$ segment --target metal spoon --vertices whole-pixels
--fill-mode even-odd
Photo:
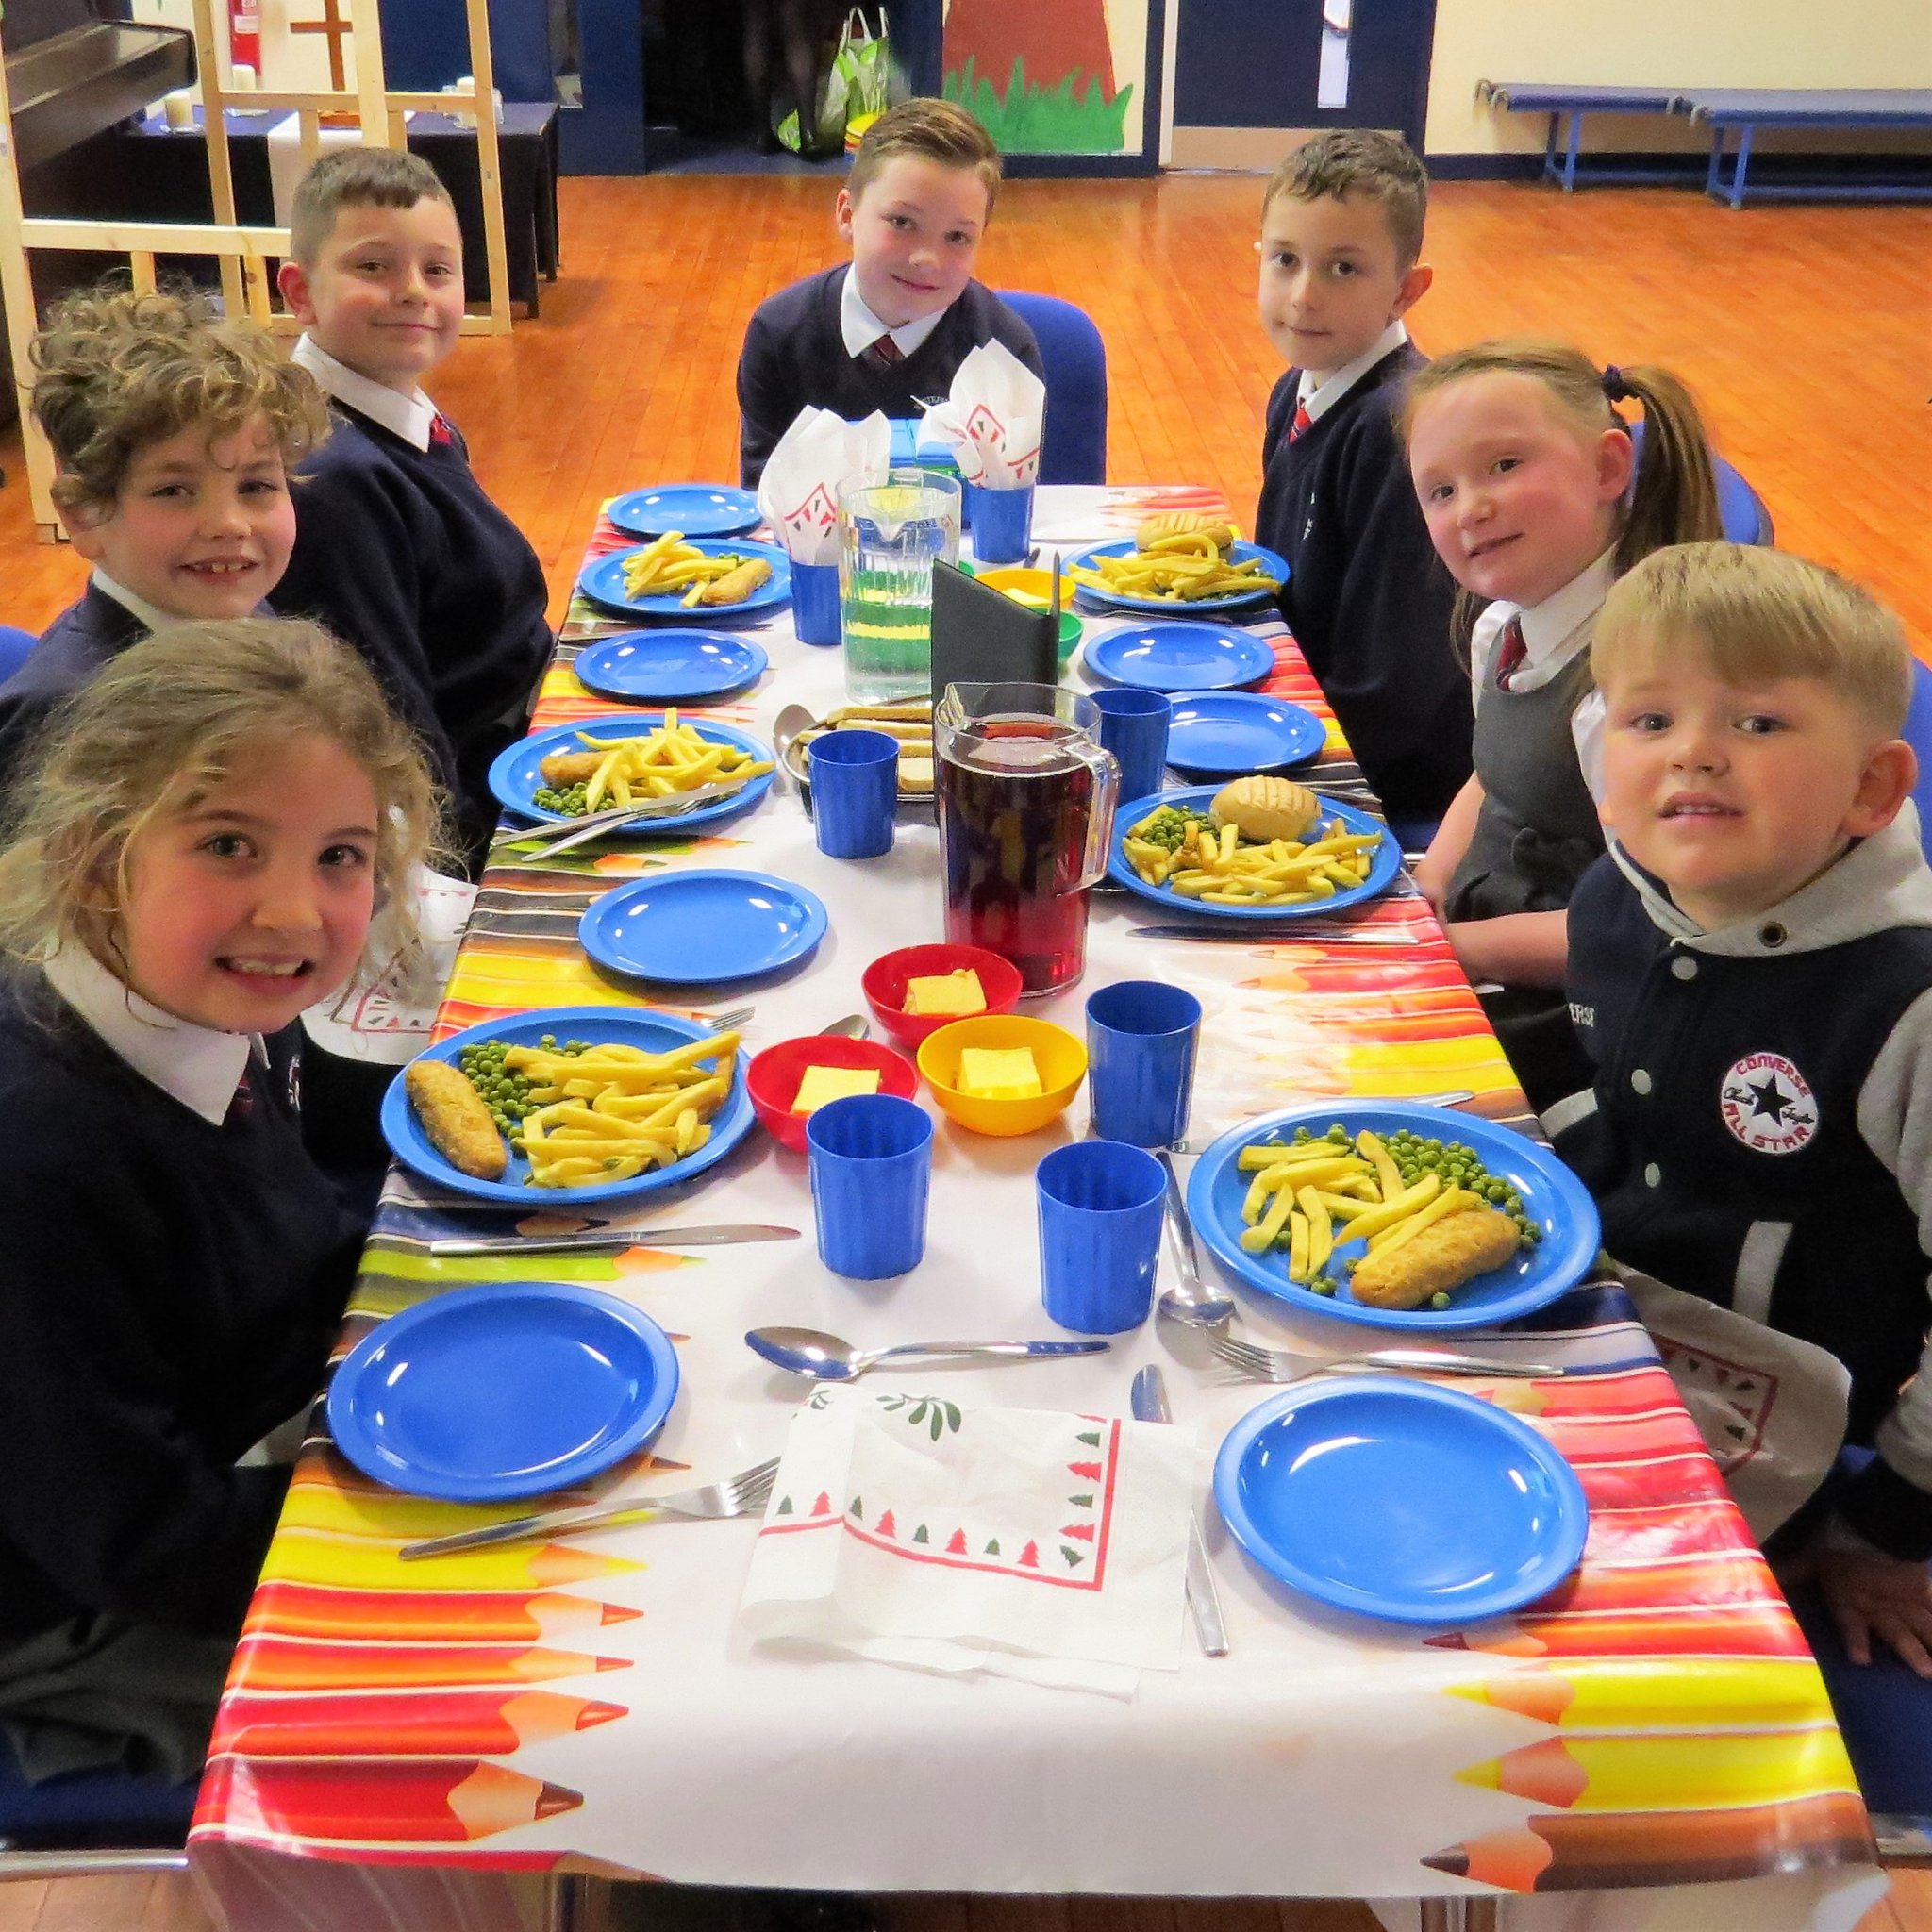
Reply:
[[[807,706],[794,701],[786,705],[777,715],[773,727],[773,742],[777,772],[784,775],[774,782],[780,784],[789,779],[794,790],[801,789],[798,775],[789,763],[789,751],[797,736],[815,723],[813,713]]]
[[[836,1021],[819,1030],[821,1036],[839,1036],[858,1040],[868,1039],[870,1031],[870,1024],[865,1015],[852,1014]]]
[[[834,1335],[805,1328],[769,1327],[747,1332],[746,1344],[774,1366],[814,1380],[850,1381],[884,1360],[916,1361],[995,1357],[1031,1357],[1084,1356],[1107,1351],[1110,1344],[1104,1341],[1003,1341],[979,1342],[935,1341],[861,1351]]]
[[[1166,1174],[1165,1227],[1179,1280],[1158,1297],[1158,1312],[1179,1323],[1203,1329],[1214,1329],[1225,1325],[1235,1312],[1235,1301],[1222,1290],[1208,1288],[1202,1277],[1192,1230],[1189,1223],[1177,1173],[1167,1150],[1155,1151]]]

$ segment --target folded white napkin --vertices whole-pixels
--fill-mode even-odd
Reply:
[[[986,1672],[1130,1697],[1140,1670],[1179,1668],[1193,1436],[1190,1429],[1051,1411],[970,1407],[920,1394],[822,1387],[793,1419],[740,1608],[752,1636],[943,1673]]]
[[[1046,393],[1044,384],[1001,342],[992,341],[971,350],[957,370],[947,401],[930,407],[924,418],[925,429],[937,432],[954,451],[965,481],[995,489],[1024,487],[1037,481]]]
[[[794,562],[809,565],[836,564],[839,555],[838,501],[841,490],[886,483],[891,464],[891,430],[888,418],[876,411],[855,424],[808,404],[783,434],[768,461],[758,491],[758,508],[775,538]]]

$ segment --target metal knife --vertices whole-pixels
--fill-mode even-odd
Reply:
[[[1217,1591],[1197,1519],[1191,1505],[1189,1514],[1189,1540],[1186,1579],[1187,1599],[1204,1654],[1211,1658],[1227,1656],[1228,1648]],[[1172,1422],[1161,1370],[1158,1365],[1150,1364],[1138,1372],[1131,1386],[1131,1411],[1137,1420],[1166,1424]]]
[[[780,1225],[748,1224],[663,1227],[632,1230],[606,1229],[576,1234],[432,1239],[426,1245],[432,1256],[473,1256],[543,1252],[616,1253],[637,1245],[679,1248],[800,1239],[799,1229]]]

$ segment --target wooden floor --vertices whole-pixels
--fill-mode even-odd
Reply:
[[[1566,198],[1538,187],[1448,183],[1435,191],[1428,251],[1437,285],[1411,318],[1418,339],[1432,351],[1506,331],[1567,334],[1601,361],[1666,363],[1698,390],[1720,444],[1770,502],[1783,544],[1859,577],[1897,608],[1932,659],[1932,211],[1889,207],[1771,208],[1733,215],[1687,192],[1610,190]],[[672,177],[563,182],[563,278],[509,340],[466,341],[435,391],[467,433],[481,475],[542,555],[559,615],[599,501],[617,491],[664,479],[736,477],[735,358],[745,318],[762,295],[833,258],[829,193],[812,179]],[[1253,316],[1259,182],[1240,176],[1171,176],[1157,182],[1022,182],[1008,187],[980,264],[984,280],[1065,295],[1092,313],[1108,344],[1111,480],[1217,482],[1247,516],[1257,488],[1261,413],[1278,370]],[[184,1880],[131,1879],[0,1886],[0,1932],[203,1932],[207,1924]],[[84,567],[69,551],[36,542],[15,438],[0,499],[0,619],[39,629],[77,591]],[[1108,1909],[1108,1928],[1131,1918],[1133,1932],[1374,1932],[1360,1906],[1152,1904]],[[895,1907],[892,1932],[1090,1932],[1092,1903],[984,1900]],[[1902,1872],[1893,1900],[1874,1909],[1859,1932],[1932,1932],[1932,1875]]]
[[[1676,190],[1598,191],[1570,197],[1527,185],[1449,183],[1436,189],[1427,246],[1437,283],[1410,319],[1424,346],[1438,350],[1498,332],[1568,334],[1600,360],[1665,362],[1693,383],[1721,445],[1772,505],[1781,542],[1863,579],[1905,616],[1922,654],[1932,657],[1932,211],[1906,207],[1774,207],[1734,213]],[[544,558],[559,612],[599,500],[650,481],[735,476],[734,365],[744,320],[762,295],[833,257],[828,189],[813,178],[681,176],[563,182],[563,277],[510,339],[467,341],[435,388],[467,433],[481,474]],[[1112,479],[1218,482],[1246,515],[1257,489],[1261,412],[1278,369],[1253,315],[1259,182],[1250,177],[1189,175],[1144,182],[1016,182],[1006,189],[980,263],[985,280],[1056,292],[1088,308],[1107,339],[1112,391]],[[0,443],[9,480],[0,494],[0,619],[39,629],[74,593],[84,573],[70,552],[36,546],[21,471]]]

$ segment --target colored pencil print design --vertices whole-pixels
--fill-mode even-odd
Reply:
[[[392,1687],[422,1688],[532,1683],[627,1669],[630,1660],[541,1647],[460,1643],[366,1643],[251,1636],[238,1645],[235,1679],[250,1689],[290,1690]]]
[[[555,1592],[364,1591],[276,1581],[258,1588],[244,1624],[244,1635],[276,1635],[300,1638],[409,1639],[481,1642],[553,1641],[641,1617],[638,1609]]]
[[[1707,1658],[1691,1673],[1674,1659],[1590,1659],[1563,1672],[1534,1664],[1475,1682],[1445,1686],[1446,1693],[1562,1728],[1644,1730],[1690,1724],[1734,1724],[1741,1727],[1795,1728],[1831,1722],[1832,1712],[1821,1675],[1811,1658]]]
[[[627,1714],[627,1706],[540,1690],[515,1691],[459,1690],[426,1691],[275,1694],[232,1693],[223,1702],[209,1747],[210,1756],[231,1753],[258,1757],[499,1757],[609,1723]]]

